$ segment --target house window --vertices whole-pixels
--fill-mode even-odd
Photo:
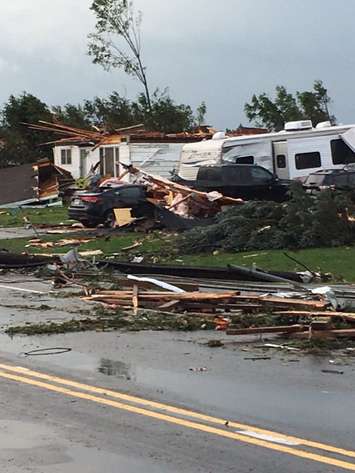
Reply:
[[[331,146],[332,160],[334,165],[339,165],[346,164],[355,163],[355,154],[347,144],[341,139],[337,139],[335,140],[331,140]]]
[[[69,148],[65,149],[62,149],[61,152],[61,164],[64,165],[71,165],[72,163],[72,156],[71,149]]]
[[[252,156],[245,156],[243,157],[239,157],[235,159],[235,164],[250,164],[250,165],[254,164],[254,157]]]
[[[295,161],[296,169],[305,169],[321,167],[321,157],[319,152],[310,152],[308,153],[300,153],[295,155]]]
[[[277,159],[276,157],[277,162],[277,166],[279,169],[283,169],[286,168],[286,156],[284,155],[277,155]]]

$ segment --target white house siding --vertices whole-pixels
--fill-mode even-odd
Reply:
[[[167,178],[170,178],[173,170],[177,168],[178,165],[183,144],[156,143],[146,144],[137,144],[129,144],[130,152],[130,160],[133,166],[138,167],[147,172]]]
[[[70,172],[75,180],[85,176],[81,176],[81,168],[82,170],[81,161],[81,150],[85,149],[77,146],[56,146],[53,151],[54,155],[54,164]],[[90,172],[91,167],[95,165],[100,159],[99,154],[99,150],[97,149],[93,151],[91,148],[85,148],[88,152],[86,158],[86,165],[83,167],[86,169],[86,173]],[[61,157],[61,150],[64,149],[71,150],[71,164],[63,164]]]
[[[125,143],[105,146],[105,148],[112,147],[119,147],[118,160],[120,164],[132,165],[143,169],[147,172],[167,178],[171,178],[171,172],[178,167],[181,152],[183,144],[155,143],[133,143],[129,144]],[[76,180],[81,177],[81,155],[80,151],[84,149],[77,146],[58,146],[54,148],[54,160],[55,164],[70,172]],[[85,168],[87,172],[100,160],[100,150],[87,148],[88,152]],[[61,157],[61,149],[71,149],[72,160],[71,164],[62,164]],[[122,166],[115,166],[115,177],[123,173],[125,168]],[[129,175],[124,179],[129,181]]]

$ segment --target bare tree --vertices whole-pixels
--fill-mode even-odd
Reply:
[[[151,111],[151,101],[150,94],[145,67],[142,60],[142,47],[141,34],[142,12],[135,12],[133,2],[128,0],[94,0],[92,4],[91,9],[95,14],[97,21],[95,27],[95,32],[88,36],[89,42],[88,47],[89,55],[93,57],[93,63],[102,65],[107,71],[113,68],[118,68],[122,69],[129,75],[136,78],[143,86],[147,104],[149,111]]]

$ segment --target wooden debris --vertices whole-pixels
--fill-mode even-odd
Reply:
[[[317,331],[313,330],[309,332],[296,333],[292,336],[296,338],[307,339],[318,339],[351,338],[355,338],[355,329],[333,329],[331,330],[325,330]]]
[[[94,239],[92,238],[76,238],[74,239],[61,239],[63,240],[45,242],[39,239],[35,239],[29,240],[29,243],[24,247],[47,248],[59,247],[70,246],[77,246],[79,245],[88,243]]]
[[[131,216],[131,214],[132,208],[121,208],[119,209],[114,209],[114,213],[116,221],[117,226],[119,227],[127,225],[131,223],[135,220],[135,218]]]
[[[139,302],[138,298],[139,290],[138,285],[135,284],[133,287],[132,295],[132,299],[133,311],[134,315],[137,315],[139,306]]]
[[[237,291],[206,292],[194,290],[189,292],[176,293],[143,286],[138,283],[131,288],[119,290],[102,290],[83,299],[87,301],[99,303],[112,307],[126,309],[130,307],[134,314],[138,314],[138,309],[153,310],[167,315],[177,313],[189,316],[210,317],[218,330],[226,330],[227,335],[235,335],[281,334],[304,339],[330,339],[340,337],[355,338],[355,328],[334,329],[332,325],[333,320],[340,317],[347,322],[355,322],[355,314],[326,310],[329,305],[327,301],[320,296],[306,296],[300,293],[300,298],[290,298],[273,295],[260,295],[253,293],[241,293]],[[262,317],[266,314],[275,317],[275,325],[243,327],[238,324],[245,313],[258,314]],[[290,318],[291,324],[277,325],[278,318],[286,318]],[[294,324],[293,320],[304,317],[308,322]]]
[[[327,317],[334,318],[339,317],[346,321],[355,323],[355,313],[340,312],[328,311],[313,311],[291,310],[289,311],[282,311],[274,312],[275,315],[295,317]]]
[[[226,331],[227,335],[250,335],[268,333],[285,333],[304,332],[308,327],[301,325],[290,325],[292,326],[286,325],[288,326],[282,326],[260,327],[255,327],[240,329],[235,329],[231,328]]]
[[[122,248],[121,251],[129,251],[138,247],[142,246],[143,243],[141,242],[135,242],[135,243],[127,247]]]

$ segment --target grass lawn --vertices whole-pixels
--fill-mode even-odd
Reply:
[[[33,209],[18,208],[14,209],[0,209],[0,227],[22,227],[25,221],[25,217],[33,224],[65,224],[73,221],[68,220],[67,207],[57,206],[59,207],[52,207]]]
[[[129,260],[134,256],[143,255],[146,262],[154,261],[163,264],[180,264],[204,266],[224,266],[232,264],[251,267],[254,263],[259,267],[268,270],[281,270],[290,271],[303,269],[284,255],[284,251],[274,250],[257,251],[244,253],[227,253],[221,252],[187,255],[182,255],[177,252],[176,241],[179,236],[157,232],[149,235],[136,233],[123,233],[108,240],[98,238],[80,246],[78,251],[94,250],[101,249],[106,257],[115,253],[120,260]],[[355,282],[355,247],[340,247],[336,248],[307,249],[295,252],[287,251],[289,255],[302,262],[312,270],[332,273],[335,279]],[[24,216],[34,224],[68,224],[67,208],[63,207],[50,207],[39,209],[6,209],[0,210],[0,227],[20,227],[24,225]],[[69,246],[40,249],[27,247],[28,239],[0,240],[0,248],[15,252],[42,253],[66,253],[70,248]],[[45,235],[41,237],[43,241],[55,241],[65,238],[75,238],[74,235]],[[142,242],[142,245],[128,252],[122,252],[122,249],[130,246],[137,241]]]
[[[112,237],[108,240],[97,238],[85,244],[80,245],[79,251],[94,250],[101,249],[106,257],[113,254],[123,261],[139,255],[145,256],[145,262],[155,262],[163,264],[180,264],[206,266],[224,266],[231,264],[251,267],[254,263],[259,267],[268,270],[283,270],[288,271],[303,270],[303,268],[287,258],[282,250],[270,250],[239,253],[227,253],[221,252],[187,255],[178,254],[176,248],[176,240],[178,236],[157,232],[149,235],[136,233],[122,233],[122,235]],[[302,262],[312,270],[333,273],[335,280],[344,280],[350,282],[355,282],[355,247],[339,247],[335,248],[305,249],[296,252],[286,251],[290,255]],[[15,252],[42,253],[65,253],[69,250],[70,246],[40,249],[27,247],[28,239],[0,240],[0,248]],[[55,241],[65,238],[76,238],[71,235],[43,235],[42,241]],[[130,246],[137,241],[142,243],[142,245],[129,251],[122,252],[122,249]]]

